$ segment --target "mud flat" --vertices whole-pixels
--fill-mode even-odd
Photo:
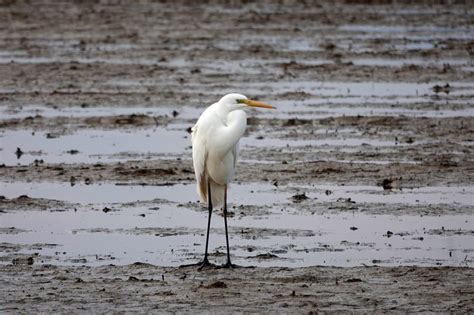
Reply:
[[[198,6],[141,2],[135,5],[43,2],[3,2],[0,7],[0,312],[158,312],[197,311],[274,312],[331,311],[472,312],[474,307],[474,147],[473,13],[467,5],[316,3],[312,5],[239,4],[203,3]],[[236,178],[230,190],[230,238],[234,262],[245,268],[235,270],[178,268],[182,265],[198,261],[202,256],[207,211],[196,199],[189,130],[204,108],[225,93],[237,91],[277,106],[277,111],[251,111],[247,133],[241,142],[241,153]],[[216,210],[211,229],[210,259],[218,264],[225,261],[222,217]]]
[[[261,312],[310,311],[316,309],[320,311],[343,311],[366,312],[381,311],[424,312],[436,310],[442,312],[458,312],[472,309],[472,282],[474,275],[473,268],[423,267],[358,267],[346,268],[324,267],[292,268],[256,268],[252,269],[196,271],[176,268],[158,267],[140,263],[131,265],[91,267],[37,266],[1,266],[2,276],[2,312],[63,312],[72,311],[102,313],[111,311],[130,312],[207,312],[211,309],[217,312],[236,311]]]

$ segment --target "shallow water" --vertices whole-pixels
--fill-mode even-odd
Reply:
[[[44,104],[38,104],[36,105],[26,105],[19,107],[9,107],[3,108],[0,112],[0,117],[4,119],[9,119],[18,118],[22,119],[31,116],[33,117],[37,115],[44,117],[106,117],[124,115],[139,115],[141,114],[151,116],[172,116],[174,111],[178,110],[179,118],[182,119],[193,119],[201,115],[202,109],[193,107],[185,106],[179,108],[162,106],[158,107],[144,107],[140,106],[122,107],[89,107],[85,108],[77,106],[70,106],[58,108],[49,107]]]
[[[429,59],[412,59],[414,58],[406,59],[370,58],[358,58],[349,60],[355,65],[374,66],[380,66],[397,67],[413,65],[422,66],[441,66],[445,65],[458,66],[465,66],[470,65],[470,62],[465,59],[439,59],[435,60]]]
[[[397,204],[401,207],[418,204],[440,205],[455,204],[474,207],[474,187],[426,187],[386,193],[381,187],[321,185],[278,187],[269,184],[253,183],[244,185],[236,184],[231,186],[229,194],[229,207],[236,215],[230,218],[232,253],[237,263],[245,265],[276,266],[305,266],[316,265],[356,266],[362,264],[405,265],[433,265],[472,266],[473,236],[473,215],[376,215],[350,211],[319,214],[300,213],[291,201],[292,191],[305,191],[312,204],[328,203],[337,204],[340,200],[350,198],[361,210],[368,204]],[[0,222],[2,242],[32,246],[21,249],[20,253],[31,254],[39,251],[44,263],[69,264],[125,264],[139,261],[162,265],[179,265],[199,258],[202,251],[207,213],[202,205],[196,208],[195,184],[182,184],[170,186],[131,186],[108,184],[71,186],[58,183],[14,183],[0,184],[1,192],[9,199],[25,194],[30,197],[61,200],[80,204],[77,211],[10,211],[0,214]],[[214,215],[210,252],[225,252],[221,217]],[[261,211],[247,213],[239,205],[263,207]],[[266,260],[256,259],[256,255],[270,253],[278,256]],[[18,229],[19,233],[7,233],[11,227]],[[100,210],[106,205],[112,211],[105,213]],[[8,255],[7,250],[0,255]],[[146,205],[140,202],[150,201]]]
[[[108,130],[86,129],[74,131],[66,134],[57,134],[44,131],[22,130],[7,130],[0,133],[1,153],[1,161],[7,165],[26,165],[38,160],[42,160],[46,163],[83,163],[108,162],[147,158],[149,159],[158,156],[185,154],[191,157],[191,137],[184,125],[177,125],[166,128],[152,128],[125,130]],[[345,133],[343,130],[334,137],[319,139],[301,140],[273,138],[258,139],[257,134],[253,137],[243,137],[240,142],[241,148],[260,148],[264,147],[285,149],[302,147],[306,149],[313,148],[345,148],[350,147],[357,148],[363,145],[368,145],[383,148],[398,146],[408,146],[413,144],[401,143],[394,140],[373,139]],[[16,153],[18,147],[24,154],[18,156]],[[424,143],[420,141],[416,144]]]
[[[446,82],[419,83],[407,82],[375,82],[371,81],[359,82],[316,81],[280,81],[274,82],[253,82],[250,84],[240,83],[234,87],[232,83],[229,83],[230,89],[245,90],[248,95],[263,95],[267,92],[273,94],[275,90],[280,94],[288,93],[303,92],[322,97],[361,96],[364,97],[389,97],[402,98],[408,96],[413,97],[435,95],[432,89],[436,84],[444,86]],[[470,82],[451,82],[452,91],[450,91],[450,95],[474,95],[474,83]],[[192,92],[201,87],[199,84],[188,84],[183,89],[187,92]],[[143,86],[143,82],[135,81],[127,81],[130,86],[138,85]]]
[[[297,191],[305,192],[308,197],[313,198],[319,202],[335,202],[342,198],[348,198],[357,203],[403,204],[407,205],[426,204],[434,205],[441,204],[456,204],[474,207],[474,186],[457,186],[451,187],[439,186],[387,191],[378,186],[364,186],[316,185],[286,186],[276,187],[271,184],[254,183],[240,184],[235,183],[230,185],[229,196],[229,202],[239,205],[255,205],[260,206],[290,203],[290,197]],[[159,199],[163,199],[173,202],[181,203],[194,202],[198,200],[194,183],[175,184],[171,186],[133,185],[133,183],[115,184],[104,183],[87,185],[83,184],[70,185],[56,182],[50,183],[40,183],[0,182],[1,194],[8,198],[14,198],[24,195],[34,198],[42,198],[65,201],[76,203],[96,203],[100,204],[115,203],[121,203]],[[325,193],[330,190],[330,194]]]
[[[128,153],[141,154],[151,153],[155,154],[182,153],[189,149],[191,142],[189,135],[183,127],[181,130],[160,128],[147,128],[147,129],[121,130],[100,130],[92,129],[78,130],[71,134],[60,135],[48,139],[48,132],[44,131],[22,130],[7,130],[0,134],[0,139],[2,147],[2,162],[7,165],[28,164],[40,159],[47,163],[74,163],[87,162],[91,163],[103,160],[108,161],[114,161],[127,159]],[[25,154],[18,157],[14,152],[20,147]],[[73,154],[69,153],[72,149],[79,151]]]
[[[106,130],[96,129],[82,129],[56,133],[42,130],[38,131],[31,129],[8,129],[0,132],[1,156],[1,163],[8,165],[27,165],[32,163],[36,160],[41,160],[45,163],[84,163],[111,162],[141,159],[154,159],[158,157],[191,156],[191,137],[187,130],[191,123],[177,123],[162,127],[130,128]],[[273,133],[269,138],[265,132],[242,138],[240,142],[242,149],[261,149],[265,147],[283,150],[311,150],[315,152],[327,150],[337,150],[341,152],[349,150],[362,150],[369,147],[376,148],[381,152],[392,148],[412,146],[429,143],[434,144],[436,140],[419,140],[415,143],[409,143],[398,141],[388,135],[380,134],[377,139],[372,136],[363,136],[356,129],[346,128],[334,133],[327,134],[327,130],[314,130],[312,139],[295,139],[297,135],[290,138],[280,137],[278,133]],[[377,109],[353,110],[349,108],[342,108],[316,107],[324,114],[296,113],[287,112],[287,118],[304,115],[305,119],[329,117],[342,116],[348,113],[382,115],[390,113]],[[432,115],[436,117],[469,117],[474,115],[474,108],[456,111],[398,111],[401,115],[404,113],[412,115]],[[16,154],[18,147],[24,153],[20,155]],[[466,145],[466,141],[460,141],[459,144]],[[407,133],[406,137],[414,135]]]
[[[470,100],[457,99],[449,101],[450,105],[458,107],[457,109],[443,109],[446,105],[446,100],[442,99],[437,101],[427,97],[397,97],[396,101],[397,107],[393,106],[394,102],[393,97],[383,97],[375,96],[365,97],[348,95],[350,96],[320,99],[316,97],[305,101],[297,101],[276,100],[270,101],[278,107],[278,111],[254,111],[248,115],[252,116],[280,119],[290,119],[304,115],[304,119],[317,119],[346,116],[396,116],[419,117],[474,117],[474,108],[469,107]],[[0,109],[0,119],[22,119],[39,115],[46,118],[61,117],[109,117],[123,115],[145,115],[153,117],[160,116],[171,116],[176,109],[172,107],[102,107],[86,108],[76,107],[54,108],[41,105],[27,105],[20,107]],[[187,121],[191,120],[190,125],[197,120],[203,109],[186,106],[177,109],[178,114],[176,121]],[[440,109],[419,109],[401,108],[397,106],[413,104],[421,105],[438,102]]]
[[[278,106],[278,111],[252,111],[249,116],[280,120],[275,126],[285,126],[287,118],[316,119],[345,116],[428,117],[433,128],[440,125],[436,118],[473,117],[474,82],[467,76],[472,70],[472,63],[465,51],[465,43],[471,39],[474,28],[465,23],[453,27],[425,26],[418,21],[403,20],[406,25],[393,24],[393,7],[389,7],[386,21],[367,21],[354,15],[354,23],[344,19],[337,26],[332,15],[325,21],[309,25],[294,17],[289,28],[273,22],[250,26],[245,22],[227,25],[212,19],[200,29],[184,24],[182,29],[169,29],[168,25],[158,24],[137,36],[127,37],[120,22],[105,35],[90,31],[91,24],[80,22],[64,33],[18,28],[6,38],[15,46],[0,51],[0,64],[7,69],[20,68],[14,75],[4,78],[0,93],[5,93],[0,120],[19,119],[39,115],[45,118],[72,117],[73,125],[81,118],[139,114],[168,117],[173,123],[164,128],[108,125],[100,126],[89,124],[64,126],[64,134],[47,138],[47,127],[33,131],[14,124],[0,133],[1,163],[9,166],[42,160],[46,163],[103,163],[132,160],[179,158],[190,163],[190,135],[186,131],[198,118],[205,105],[193,107],[200,100],[218,100],[224,93],[239,91]],[[260,179],[261,183],[233,184],[230,189],[229,202],[234,216],[230,219],[232,251],[237,263],[286,266],[384,264],[473,266],[473,214],[465,209],[474,208],[474,188],[464,180],[457,186],[436,186],[387,191],[378,186],[324,185],[324,180],[316,179],[317,185],[296,185],[276,187]],[[1,195],[12,198],[24,195],[76,203],[77,211],[41,211],[17,210],[0,213],[1,243],[40,245],[19,250],[27,255],[38,251],[45,263],[70,264],[123,264],[142,261],[165,265],[175,265],[192,261],[201,256],[207,212],[197,204],[196,187],[186,179],[173,186],[154,185],[153,178],[145,179],[148,186],[134,185],[132,175],[127,182],[72,186],[57,182],[63,178],[52,176],[51,182],[0,182]],[[260,126],[242,140],[242,149],[261,152],[256,158],[244,151],[242,163],[282,163],[278,153],[304,152],[306,158],[343,163],[368,163],[391,166],[406,163],[416,166],[424,162],[424,154],[447,156],[440,164],[439,174],[431,174],[430,183],[458,183],[450,165],[465,167],[471,145],[468,135],[461,136],[454,119],[445,119],[450,123],[438,132],[447,138],[431,137],[428,132],[417,138],[401,125],[393,125],[397,134],[389,134],[380,123],[373,128],[347,127],[326,135],[322,129],[307,134],[304,125],[296,128],[305,138]],[[221,217],[214,216],[211,251],[225,252]],[[35,172],[35,167],[8,168],[7,178],[21,179],[22,172]],[[345,183],[370,182],[371,173],[355,173]],[[443,25],[445,15],[428,8],[422,13],[443,18],[432,25]],[[303,192],[310,198],[300,204],[292,203],[292,196]],[[380,176],[397,176],[398,166],[388,175],[379,168],[369,168]],[[415,143],[395,143],[396,137],[415,137]],[[258,260],[253,256],[269,253],[279,256],[266,260]],[[398,14],[420,13],[419,8],[399,9]],[[427,152],[406,153],[427,142]],[[422,181],[406,180],[410,188],[426,184]],[[25,23],[33,28],[37,21],[25,14]],[[82,98],[93,107],[83,108],[76,106]],[[42,76],[42,70],[56,71],[57,76]],[[232,15],[254,13],[233,8]],[[297,182],[313,183],[313,178],[297,178]],[[220,26],[231,27],[234,32],[227,34]],[[428,172],[437,172],[437,161],[431,161],[434,165]],[[14,153],[18,147],[25,153],[19,157]],[[449,89],[434,88],[449,83]],[[101,211],[105,206],[113,210],[107,213]],[[122,103],[125,96],[132,107]],[[163,34],[171,40],[161,42]],[[121,37],[117,42],[107,40]]]
[[[178,184],[170,186],[155,186],[129,185],[125,183],[124,185],[109,184],[87,185],[79,184],[73,186],[61,183],[30,183],[12,182],[12,183],[0,183],[2,194],[8,198],[14,198],[25,194],[30,197],[52,199],[77,203],[96,203],[100,204],[113,203],[122,203],[138,201],[151,200],[158,198],[173,202],[185,203],[198,201],[195,183],[189,184]],[[239,185],[233,184],[230,189],[234,194],[239,195],[238,204],[243,204],[266,205],[271,199],[275,202],[284,202],[290,195],[282,195],[278,196],[271,185],[256,184]],[[255,196],[252,192],[259,191],[257,200],[255,200]]]
[[[245,265],[274,266],[300,266],[321,265],[354,266],[363,264],[402,265],[450,265],[455,266],[472,265],[472,259],[465,260],[474,249],[473,234],[432,235],[431,230],[472,230],[472,215],[433,217],[349,214],[331,215],[295,215],[274,211],[271,215],[259,218],[245,217],[230,218],[232,253],[235,262]],[[119,212],[104,213],[100,211],[54,212],[27,211],[2,214],[1,227],[12,227],[28,230],[22,233],[2,235],[2,241],[15,244],[56,244],[52,246],[37,245],[34,249],[20,250],[27,255],[39,251],[45,263],[68,264],[126,264],[139,261],[162,265],[178,265],[200,258],[203,247],[206,218],[206,211],[199,212],[167,205],[160,205],[160,210],[150,210],[145,208],[123,209]],[[211,251],[225,252],[224,244],[222,218],[214,216],[210,247]],[[256,260],[253,255],[273,253],[279,257],[267,260]],[[263,236],[252,236],[252,229],[265,229],[270,232]],[[288,229],[304,230],[300,233],[287,233]],[[387,231],[392,231],[395,235],[387,237]],[[238,230],[247,231],[242,235]]]

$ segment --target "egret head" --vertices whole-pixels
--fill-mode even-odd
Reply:
[[[275,107],[265,103],[257,101],[252,100],[241,94],[236,93],[232,93],[226,95],[219,100],[219,103],[227,107],[229,111],[238,110],[245,110],[251,107],[258,107],[270,109],[275,109]]]

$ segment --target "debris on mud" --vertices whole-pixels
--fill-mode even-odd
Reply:
[[[269,253],[265,253],[263,254],[259,254],[255,256],[254,257],[254,258],[259,259],[275,259],[280,258],[277,255]]]
[[[444,86],[437,85],[433,86],[432,90],[436,93],[442,93],[449,94],[451,86],[450,88],[450,86],[447,82]]]
[[[112,209],[108,207],[105,207],[101,210],[105,213],[109,213],[108,212],[112,211]]]
[[[34,263],[34,258],[30,256],[31,257],[22,257],[13,259],[12,262],[13,265],[33,265]]]
[[[223,288],[227,288],[227,286],[225,282],[221,281],[215,281],[215,282],[205,285],[201,285],[202,288],[210,289]]]
[[[15,153],[17,157],[17,159],[18,159],[22,158],[20,157],[25,153],[18,147],[15,152]]]
[[[400,177],[398,178],[388,178],[383,180],[381,184],[384,190],[389,190],[400,189],[400,183],[402,178]]]
[[[193,7],[191,20],[189,5],[141,1],[125,7],[121,2],[77,2],[74,6],[49,0],[34,2],[9,1],[1,7],[0,32],[0,191],[0,269],[4,285],[0,289],[1,309],[23,313],[73,312],[100,313],[207,312],[210,308],[219,313],[333,312],[472,313],[473,251],[472,211],[473,203],[472,141],[474,133],[472,62],[472,15],[468,4],[402,3],[353,4],[346,1],[310,4],[296,1],[290,5],[238,3],[237,7],[203,1]],[[233,261],[242,265],[258,265],[255,269],[187,271],[172,267],[203,254],[207,208],[197,197],[192,159],[191,128],[205,108],[231,90],[276,105],[277,112],[249,111],[247,131],[241,141],[234,183],[229,186],[229,206],[234,215],[229,221]],[[226,258],[222,219],[213,215],[209,258],[219,264]],[[163,279],[151,286],[148,279]]]
[[[308,199],[309,199],[309,196],[308,198],[304,192],[300,194],[296,194],[291,197],[292,202],[295,203],[300,203]]]
[[[359,278],[351,278],[346,280],[345,281],[345,282],[350,283],[364,282]]]

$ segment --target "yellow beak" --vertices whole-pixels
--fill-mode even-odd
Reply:
[[[246,99],[242,102],[249,106],[254,107],[258,107],[270,109],[277,109],[274,106],[261,102],[248,99]]]

